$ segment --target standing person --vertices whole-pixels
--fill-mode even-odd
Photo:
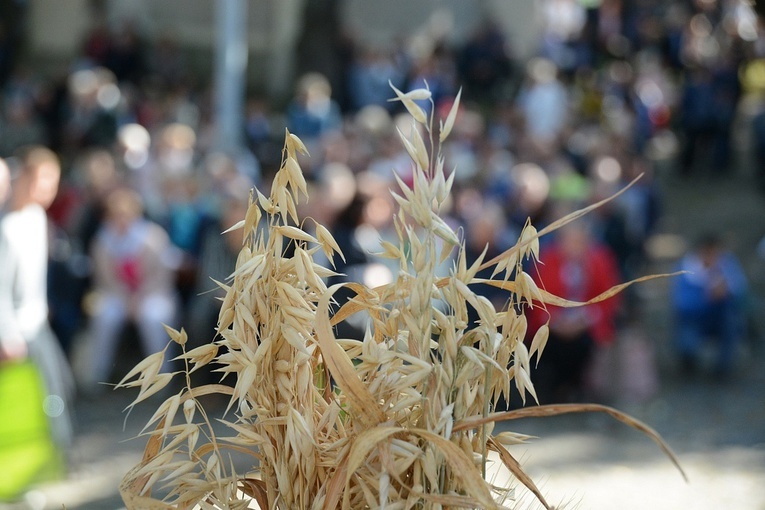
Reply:
[[[18,174],[12,183],[7,211],[0,220],[0,361],[31,359],[41,372],[47,394],[43,405],[49,417],[54,440],[60,448],[67,449],[71,440],[70,405],[74,389],[70,368],[48,323],[47,283],[48,237],[46,210],[51,204],[57,193],[60,176],[60,164],[57,156],[50,150],[41,146],[28,146],[17,151]]]

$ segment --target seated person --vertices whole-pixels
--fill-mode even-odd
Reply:
[[[549,337],[546,347],[533,376],[540,403],[554,403],[575,401],[582,398],[585,388],[585,376],[596,350],[612,344],[616,337],[616,319],[622,303],[617,295],[603,301],[582,307],[564,308],[550,305],[545,308],[537,306],[526,311],[529,321],[529,333],[533,334],[546,321],[549,325]],[[554,238],[542,250],[540,257],[541,263],[536,264],[536,280],[540,286],[555,295],[572,301],[585,302],[608,290],[621,281],[615,256],[608,247],[596,241],[592,232],[592,226],[583,220],[579,220],[563,227],[555,233]]]
[[[123,327],[130,320],[134,321],[140,340],[143,355],[150,355],[163,349],[170,340],[162,324],[171,324],[175,321],[177,312],[177,300],[174,285],[174,271],[172,261],[172,246],[166,232],[158,225],[143,218],[143,206],[139,195],[131,189],[119,188],[110,194],[107,201],[105,221],[97,232],[92,251],[92,258],[94,266],[93,287],[95,298],[89,331],[91,344],[90,384],[108,381],[112,371],[114,359]]]
[[[701,238],[695,249],[686,254],[681,261],[679,269],[687,272],[673,279],[672,302],[675,319],[677,349],[685,372],[696,371],[704,339],[714,337],[718,342],[718,353],[714,367],[718,375],[727,375],[731,370],[735,352],[744,332],[743,309],[743,299],[747,290],[746,277],[736,257],[724,248],[721,239],[711,234]]]

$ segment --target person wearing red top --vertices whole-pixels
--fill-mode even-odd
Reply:
[[[535,383],[540,402],[560,402],[575,399],[582,392],[584,375],[596,347],[605,347],[612,343],[616,334],[615,319],[619,309],[620,301],[618,295],[600,302],[582,307],[567,308],[554,306],[541,307],[536,306],[528,311],[531,336],[542,325],[549,322],[550,332],[548,342],[538,366]],[[596,241],[592,235],[589,224],[580,220],[559,229],[550,244],[542,248],[539,262],[536,266],[535,280],[540,287],[555,295],[573,301],[586,302],[621,282],[616,259],[610,248]]]

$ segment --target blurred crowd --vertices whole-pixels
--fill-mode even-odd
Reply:
[[[522,60],[512,52],[512,39],[490,22],[480,25],[464,43],[418,37],[381,47],[354,42],[342,62],[341,87],[307,68],[287,105],[255,93],[248,96],[242,129],[247,151],[234,154],[216,151],[210,81],[198,79],[171,38],[148,40],[130,23],[96,25],[83,43],[80,57],[56,75],[42,76],[21,64],[1,67],[0,153],[14,174],[20,148],[31,145],[47,146],[60,157],[62,174],[58,195],[50,207],[48,298],[50,323],[70,361],[88,369],[75,371],[84,392],[124,374],[113,373],[119,346],[129,330],[145,355],[161,349],[168,342],[162,324],[186,327],[194,343],[212,339],[218,307],[215,279],[223,282],[234,267],[241,236],[220,233],[243,217],[252,185],[266,190],[280,161],[284,125],[304,140],[312,156],[301,162],[313,192],[304,212],[332,229],[347,258],[341,271],[372,286],[387,282],[395,270],[374,256],[381,239],[392,237],[394,170],[409,185],[412,164],[396,132],[412,130],[411,120],[391,98],[391,84],[402,90],[427,86],[434,98],[422,107],[444,118],[460,88],[463,96],[453,131],[443,148],[447,169],[457,168],[447,220],[464,235],[468,253],[477,258],[489,243],[488,258],[513,245],[528,218],[539,230],[564,214],[610,196],[641,175],[631,188],[581,222],[543,240],[541,275],[547,287],[567,299],[585,301],[617,283],[643,274],[646,243],[661,216],[662,200],[654,175],[657,160],[676,156],[678,176],[734,172],[730,136],[742,102],[765,93],[765,29],[745,0],[603,1],[547,0],[540,3],[544,20],[536,56]],[[531,321],[550,322],[549,360],[539,363],[543,400],[571,400],[592,385],[588,370],[599,349],[606,349],[635,318],[636,296],[626,292],[622,297],[574,312],[554,310]],[[765,154],[765,117],[757,102],[750,114],[753,144]],[[501,308],[504,296],[485,291]]]

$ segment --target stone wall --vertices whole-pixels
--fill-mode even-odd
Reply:
[[[248,43],[250,54],[248,80],[252,86],[277,95],[284,95],[295,76],[298,64],[297,47],[304,24],[303,15],[305,7],[331,5],[338,7],[339,21],[344,30],[363,43],[376,44],[392,44],[395,40],[419,34],[425,37],[445,35],[447,40],[458,43],[468,37],[473,29],[485,19],[491,19],[505,30],[516,54],[524,56],[533,52],[538,29],[535,13],[537,2],[519,0],[248,0]],[[150,38],[170,37],[191,57],[187,60],[202,73],[212,72],[215,38],[215,0],[101,0],[107,20],[112,27],[127,22],[133,23],[143,37]],[[92,0],[29,0],[27,55],[39,63],[67,63],[78,53],[82,42],[95,22]]]

